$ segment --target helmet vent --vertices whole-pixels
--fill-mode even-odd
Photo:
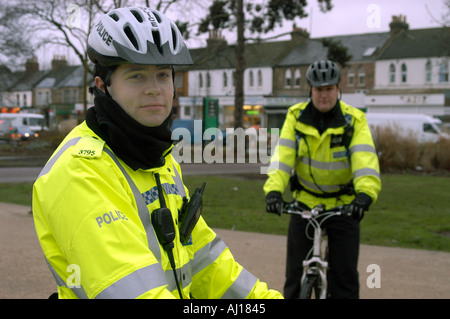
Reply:
[[[137,51],[138,49],[139,51],[139,46],[136,38],[134,34],[129,26],[125,26],[124,29],[124,31],[126,35]]]
[[[159,14],[156,13],[158,12],[153,11],[153,13],[159,24],[160,23],[162,22],[161,16],[160,18]]]
[[[135,10],[130,10],[130,11],[134,16],[138,22],[142,23],[143,21],[143,19],[139,12],[138,12]]]
[[[172,31],[173,47],[174,49],[177,48],[178,43],[177,42],[177,33],[172,26],[171,31]]]
[[[158,50],[162,55],[163,51],[162,53],[161,43],[160,34],[158,31],[152,31],[152,34],[154,42]]]
[[[113,13],[109,15],[114,21],[118,21],[119,19],[120,18],[116,15],[118,14]]]

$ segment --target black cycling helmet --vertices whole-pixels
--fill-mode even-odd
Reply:
[[[189,65],[193,64],[190,54],[186,46],[179,30],[173,21],[159,11],[149,8],[129,7],[115,9],[101,16],[99,21],[95,25],[90,34],[88,40],[88,54],[91,61],[105,67],[126,63],[153,65]]]
[[[334,85],[339,83],[341,78],[341,74],[338,66],[335,62],[328,60],[320,60],[311,64],[308,69],[306,73],[306,78],[309,84],[313,87],[320,87]]]

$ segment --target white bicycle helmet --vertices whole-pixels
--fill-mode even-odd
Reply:
[[[166,16],[158,11],[149,8],[133,7],[115,9],[106,14],[102,15],[100,19],[95,25],[88,38],[88,55],[91,61],[102,66],[111,66],[121,64],[126,61],[130,63],[138,64],[157,65],[190,65],[193,63],[189,52],[185,44],[182,36],[175,23]]]
[[[336,63],[332,61],[328,60],[322,60],[314,62],[310,65],[306,73],[306,78],[309,84],[313,87],[320,87],[334,85],[339,83],[341,78],[341,73]]]

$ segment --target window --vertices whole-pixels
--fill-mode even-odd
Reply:
[[[64,103],[70,103],[70,90],[68,89],[64,89]]]
[[[363,67],[364,66],[360,66],[358,69],[358,85],[364,85],[365,83],[365,71]]]
[[[403,63],[401,66],[401,81],[402,83],[406,83],[407,81],[407,68],[405,64]]]
[[[228,85],[228,77],[226,72],[223,72],[223,86],[225,89]]]
[[[423,126],[423,132],[434,133],[434,134],[438,134],[440,133],[436,131],[436,129],[431,125],[433,124],[428,123],[424,123]]]
[[[296,69],[294,75],[294,86],[296,87],[300,87],[300,84],[301,74],[299,69]]]
[[[234,70],[232,73],[232,84],[234,88],[235,86],[236,74]]]
[[[206,87],[209,88],[211,87],[211,79],[209,71],[206,75]]]
[[[50,103],[50,92],[46,92],[46,105],[49,105]]]
[[[254,86],[254,77],[253,72],[251,69],[249,72],[249,86],[252,87]]]
[[[262,71],[260,70],[258,70],[258,86],[261,87],[262,87],[263,83]]]
[[[191,116],[191,107],[189,106],[185,106],[184,109],[184,115],[188,117]]]
[[[43,103],[43,99],[42,92],[38,92],[37,100],[37,104],[40,105],[44,104]]]
[[[291,70],[289,69],[287,69],[285,73],[285,87],[291,87]]]
[[[76,103],[77,103],[77,89],[73,89],[73,102]]]
[[[442,61],[439,67],[439,83],[448,82],[449,79],[448,74],[448,70],[447,61]]]
[[[431,82],[432,76],[432,66],[430,61],[427,61],[425,68],[426,76],[426,82]]]
[[[355,74],[353,69],[354,68],[350,66],[348,69],[348,85],[350,86],[354,86],[355,82]]]
[[[25,94],[23,94],[23,105],[25,108],[28,104],[27,103],[27,95]]]
[[[203,88],[203,78],[202,73],[199,73],[199,87],[202,88]]]
[[[396,68],[395,68],[394,64],[390,64],[389,71],[389,82],[391,83],[395,83],[396,72]]]

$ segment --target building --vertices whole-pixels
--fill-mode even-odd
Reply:
[[[39,65],[36,58],[32,58],[27,61],[24,71],[15,72],[13,78],[17,79],[9,84],[10,85],[3,90],[2,107],[12,109],[10,108],[32,109],[34,104],[33,91],[34,86],[42,80],[47,75],[49,71],[43,70],[39,70]]]
[[[447,29],[439,28],[410,30],[404,16],[394,16],[388,32],[357,34],[332,37],[333,41],[342,43],[352,57],[345,67],[341,67],[342,75],[341,84],[342,100],[367,112],[423,113],[439,117],[450,124],[450,86],[449,79],[450,37]],[[305,77],[308,66],[313,62],[327,57],[327,49],[323,38],[310,38],[308,31],[294,27],[290,40],[247,43],[245,47],[244,98],[244,122],[246,127],[281,128],[288,106],[309,100],[310,89]],[[176,67],[174,111],[175,117],[200,120],[203,116],[203,105],[205,97],[219,101],[219,129],[234,127],[234,112],[236,46],[228,44],[219,31],[211,31],[206,47],[190,50],[194,62],[192,66]],[[2,109],[23,108],[49,114],[56,122],[68,118],[79,118],[84,106],[83,85],[84,71],[82,66],[68,66],[64,57],[54,56],[51,70],[41,71],[36,59],[29,59],[23,72],[11,72],[5,67],[0,68],[0,101]],[[88,106],[93,104],[92,96],[87,94]],[[92,85],[92,78],[89,74],[88,85]]]
[[[54,55],[51,70],[39,70],[39,64],[36,58],[28,60],[25,67],[25,71],[12,72],[4,66],[0,70],[0,78],[4,79],[0,92],[2,112],[21,111],[40,113],[46,115],[47,121],[46,125],[51,126],[55,126],[62,120],[71,118],[78,119],[81,117],[84,110],[83,88],[84,84],[84,68],[80,65],[68,65],[64,56]],[[93,105],[93,97],[86,91],[88,105]],[[88,73],[88,86],[92,84],[92,76]]]
[[[445,28],[437,28],[410,30],[404,17],[400,16],[394,19],[397,25],[396,31],[392,33],[390,38],[380,50],[376,57],[375,70],[375,86],[373,91],[365,97],[365,102],[368,112],[417,113],[422,113],[438,117],[445,120],[450,121],[450,84],[449,80],[450,40],[450,35]]]
[[[202,118],[203,98],[207,97],[219,99],[219,128],[234,127],[234,102],[235,84],[234,80],[235,70],[235,45],[228,45],[219,33],[211,33],[208,42],[207,47],[190,50],[194,62],[193,66],[183,68],[188,74],[188,96],[180,99],[180,118]],[[266,42],[247,44],[245,48],[245,62],[246,68],[244,74],[244,107],[245,111],[244,122],[248,126],[265,126],[262,106],[267,96],[273,96],[273,67],[291,48],[296,43],[292,41],[281,41],[279,42]]]

